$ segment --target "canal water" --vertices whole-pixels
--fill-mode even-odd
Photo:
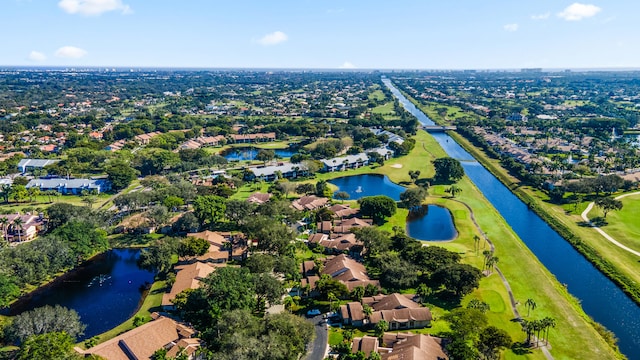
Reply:
[[[115,327],[131,317],[136,312],[140,305],[147,287],[153,283],[154,273],[138,267],[137,260],[141,250],[133,249],[115,249],[102,254],[45,287],[18,301],[9,311],[13,315],[47,305],[60,305],[75,310],[79,315],[82,323],[86,325],[85,334],[78,340],[85,340]]]
[[[545,266],[559,281],[567,286],[568,291],[580,301],[585,312],[608,329],[614,332],[619,340],[618,344],[622,353],[630,359],[640,359],[640,308],[609,279],[596,268],[496,178],[459,145],[445,133],[433,134],[448,155],[461,161],[467,175],[499,212],[520,238]],[[386,78],[382,80],[408,111],[419,119],[421,123],[427,125],[434,125],[433,121],[417,108],[393,86],[390,80]]]

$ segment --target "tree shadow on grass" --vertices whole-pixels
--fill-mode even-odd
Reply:
[[[460,307],[460,298],[449,291],[444,290],[434,293],[422,301],[426,304],[430,304],[443,309],[450,311],[456,308]]]
[[[523,355],[530,354],[533,352],[532,351],[529,345],[525,342],[514,342],[511,347],[511,350],[517,355]]]

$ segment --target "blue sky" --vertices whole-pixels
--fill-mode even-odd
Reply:
[[[438,0],[367,0],[233,0],[1,0],[0,9],[3,21],[3,45],[0,51],[0,65],[69,66],[291,68],[434,69],[493,69],[529,67],[564,68],[640,67],[640,27],[637,22],[640,1],[599,0],[580,2],[552,0]]]

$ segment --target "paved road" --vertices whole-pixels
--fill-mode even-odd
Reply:
[[[311,352],[307,354],[305,360],[323,360],[326,356],[328,345],[328,329],[326,324],[323,320],[322,315],[319,315],[313,318],[307,319],[310,322],[314,324],[316,336],[310,348]]]

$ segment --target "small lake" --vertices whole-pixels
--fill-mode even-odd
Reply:
[[[358,175],[342,177],[327,181],[338,187],[340,191],[346,191],[350,196],[350,200],[356,200],[363,197],[381,195],[385,195],[397,201],[401,200],[399,195],[407,189],[390,181],[387,176],[372,174],[365,174],[361,175]]]
[[[139,249],[114,249],[98,256],[72,272],[41,289],[28,298],[23,298],[11,307],[11,316],[29,310],[47,305],[60,305],[77,311],[82,321],[86,326],[85,333],[79,340],[87,339],[111,329],[120,324],[132,316],[137,310],[142,301],[145,287],[153,282],[155,273],[141,269],[136,265],[140,253]]]
[[[253,147],[240,147],[238,148],[230,148],[222,152],[220,155],[227,159],[229,161],[248,161],[255,160],[256,156],[260,149]],[[277,158],[289,158],[293,155],[297,153],[297,151],[291,148],[285,149],[273,149]]]
[[[440,241],[451,240],[458,236],[454,225],[452,215],[448,209],[435,205],[422,206],[422,210],[410,213],[407,219],[407,234],[412,237],[418,240],[433,241]]]

